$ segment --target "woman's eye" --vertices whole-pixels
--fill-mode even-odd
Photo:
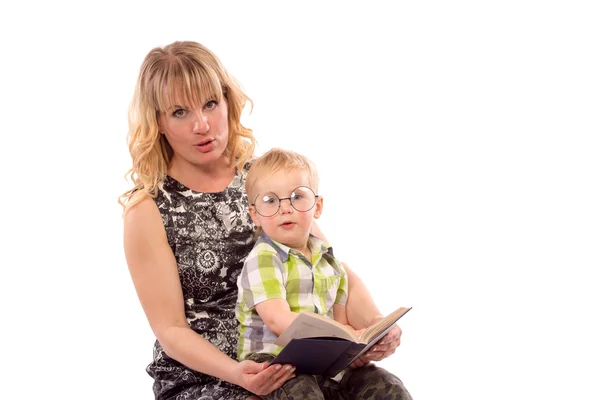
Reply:
[[[215,101],[213,100],[206,102],[204,108],[210,110],[210,109],[214,109],[217,105],[218,103]]]
[[[177,109],[171,114],[175,117],[176,117],[180,118],[185,116],[186,115],[186,111],[183,109]]]

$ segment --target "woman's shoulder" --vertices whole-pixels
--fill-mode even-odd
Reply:
[[[148,245],[155,246],[163,241],[167,241],[164,221],[154,200],[151,196],[146,196],[126,210],[123,217],[124,221],[124,226],[123,224],[125,248],[135,252],[143,249],[147,249]]]
[[[124,211],[124,221],[125,225],[135,224],[134,225],[144,224],[153,219],[157,218],[162,220],[156,203],[154,198],[148,194],[139,193],[139,198],[135,199],[135,202]]]

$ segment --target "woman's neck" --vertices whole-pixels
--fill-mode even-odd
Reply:
[[[221,192],[230,184],[235,174],[235,167],[229,165],[229,161],[224,158],[221,158],[214,163],[207,165],[196,165],[185,162],[181,162],[178,160],[171,160],[173,161],[167,171],[168,175],[181,183],[188,188],[200,192]]]

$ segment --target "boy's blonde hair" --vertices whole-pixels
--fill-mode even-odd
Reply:
[[[133,164],[127,175],[133,183],[133,188],[120,196],[119,203],[127,210],[146,196],[156,196],[159,183],[163,181],[174,152],[164,136],[159,134],[158,121],[159,115],[175,103],[190,106],[199,106],[210,100],[221,101],[224,97],[227,101],[228,122],[229,130],[227,147],[224,154],[230,161],[230,165],[241,168],[253,154],[255,146],[255,139],[251,130],[241,125],[241,115],[246,103],[252,104],[251,99],[245,94],[237,81],[229,74],[215,54],[203,45],[195,42],[183,41],[152,49],[145,58],[141,66],[135,91],[129,110],[129,125],[128,142]]]
[[[318,194],[318,189],[319,179],[315,165],[306,157],[295,152],[278,148],[273,148],[254,161],[246,177],[245,188],[251,205],[258,194],[255,191],[257,181],[262,178],[282,170],[288,171],[295,170],[300,170],[308,172],[309,181],[313,190]]]

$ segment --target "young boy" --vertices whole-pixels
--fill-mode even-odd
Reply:
[[[305,157],[296,153],[279,149],[272,149],[255,161],[248,173],[245,183],[251,218],[259,230],[259,237],[254,247],[246,259],[238,281],[238,302],[236,313],[239,323],[238,359],[249,359],[259,362],[272,361],[282,348],[273,343],[302,311],[313,312],[328,316],[343,324],[348,325],[345,307],[348,289],[347,276],[342,264],[334,257],[330,245],[310,233],[314,219],[320,218],[323,208],[323,198],[318,195],[318,176],[314,165]],[[343,380],[339,382],[325,377],[306,375],[297,376],[263,399],[307,399],[328,397],[344,393],[351,393],[366,398],[407,399],[411,398],[399,379],[383,369],[374,367],[365,367],[344,372]]]

